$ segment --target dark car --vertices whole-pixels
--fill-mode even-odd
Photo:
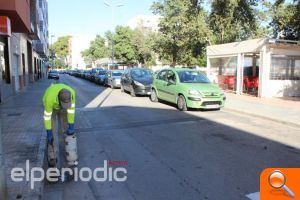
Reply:
[[[105,70],[102,70],[98,71],[98,72],[95,76],[95,83],[102,85],[104,85],[105,75],[107,71]]]
[[[50,70],[48,74],[48,79],[53,79],[58,80],[59,78],[59,72],[56,70]]]
[[[91,70],[86,70],[84,73],[84,77],[83,78],[87,80],[89,80],[91,76]]]
[[[121,91],[126,91],[130,92],[131,96],[142,95],[150,95],[151,93],[151,87],[153,80],[152,71],[149,70],[144,68],[133,68],[125,71],[121,79]]]
[[[91,71],[91,75],[89,79],[90,81],[95,82],[96,82],[96,79],[98,72],[104,70],[100,68],[93,68]]]

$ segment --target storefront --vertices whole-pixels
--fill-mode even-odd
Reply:
[[[12,89],[11,80],[11,76],[9,54],[9,38],[11,35],[11,26],[9,18],[4,16],[0,16],[0,102],[5,98],[13,93]]]
[[[275,97],[296,96],[300,96],[300,44],[293,41],[289,41],[269,39],[255,39],[253,40],[211,46],[207,47],[207,65],[209,77],[223,89],[229,91],[239,94],[247,94],[262,97]]]

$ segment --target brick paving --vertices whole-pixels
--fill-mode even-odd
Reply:
[[[24,91],[15,96],[10,97],[4,102],[0,106],[2,125],[2,129],[3,145],[7,179],[8,193],[9,199],[35,199],[41,188],[42,184],[38,185],[35,190],[31,190],[28,182],[25,181],[16,183],[11,180],[10,174],[12,167],[21,167],[25,169],[26,160],[30,160],[30,167],[38,166],[41,167],[42,163],[43,155],[38,155],[45,150],[41,146],[45,143],[45,135],[43,125],[43,111],[42,98],[44,91],[52,82],[48,80],[41,80],[33,84],[32,84]]]

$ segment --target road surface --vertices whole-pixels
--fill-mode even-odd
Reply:
[[[104,88],[87,81],[66,75],[62,75],[60,81],[73,87],[77,92],[76,115],[76,128],[78,136],[79,168],[86,167],[93,169],[103,166],[104,160],[113,161],[127,161],[121,164],[127,171],[127,180],[123,182],[112,181],[100,182],[93,181],[85,182],[80,181],[60,184],[46,184],[43,198],[48,200],[73,199],[108,200],[112,199],[133,200],[148,200],[186,199],[237,200],[246,199],[247,194],[259,191],[259,177],[262,170],[268,167],[299,167],[300,159],[300,129],[258,118],[224,111],[196,111],[180,112],[174,106],[163,103],[153,103],[146,97],[133,97],[116,89]],[[113,166],[114,169],[119,166]]]

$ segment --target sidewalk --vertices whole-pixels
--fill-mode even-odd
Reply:
[[[225,106],[225,110],[237,112],[251,115],[257,117],[259,117],[286,124],[294,126],[300,127],[300,99],[291,100],[287,100],[276,98],[260,98],[249,96],[239,95],[228,93],[226,95],[227,98]]]
[[[43,115],[42,96],[45,89],[52,83],[48,80],[44,79],[30,85],[26,90],[15,96],[12,96],[0,105],[0,109],[2,126],[3,148],[5,161],[8,192],[9,199],[38,199],[42,189],[43,189],[43,183],[35,184],[34,190],[30,190],[30,183],[26,182],[25,180],[21,182],[13,182],[10,175],[11,169],[15,167],[20,167],[25,170],[26,159],[30,161],[30,168],[35,167],[42,167],[44,163],[44,159],[46,143],[46,135],[43,126]]]

